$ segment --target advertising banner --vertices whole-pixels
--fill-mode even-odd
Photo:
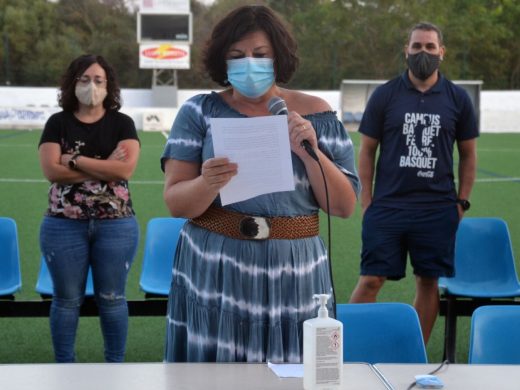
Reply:
[[[143,69],[190,69],[190,46],[186,44],[171,44],[165,43],[163,44],[141,44],[139,51],[139,66]]]
[[[10,129],[19,128],[23,129],[42,128],[49,117],[54,113],[60,110],[59,108],[44,108],[22,107],[0,107],[0,129]]]

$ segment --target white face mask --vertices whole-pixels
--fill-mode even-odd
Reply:
[[[81,103],[88,106],[98,106],[103,102],[107,95],[107,89],[104,87],[96,86],[93,81],[86,85],[82,85],[78,83],[75,88],[75,94],[79,101]]]

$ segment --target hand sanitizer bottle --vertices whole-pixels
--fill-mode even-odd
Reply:
[[[342,380],[343,356],[343,344],[342,340],[343,330],[343,325],[341,322],[329,317],[326,305],[330,295],[326,294],[316,294],[312,297],[319,300],[320,307],[318,313],[318,317],[304,321],[303,328],[303,350],[304,372],[304,390],[331,389],[337,389],[341,387]]]

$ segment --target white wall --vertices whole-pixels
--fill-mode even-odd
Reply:
[[[42,128],[48,116],[60,109],[57,104],[57,88],[9,87],[0,87],[0,128]],[[520,91],[481,91],[481,132],[520,132]],[[134,120],[138,129],[148,127],[163,130],[169,130],[177,111],[177,108],[167,108],[153,107],[151,89],[122,89],[123,107],[121,111],[131,116]],[[329,103],[333,110],[338,112],[340,118],[340,98],[339,91],[303,91],[321,97]],[[180,106],[184,101],[197,94],[210,92],[207,90],[179,90],[177,100]],[[152,123],[157,117],[161,123]]]
[[[483,91],[481,94],[481,127],[483,132],[520,132],[520,91]]]

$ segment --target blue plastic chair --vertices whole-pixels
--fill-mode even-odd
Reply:
[[[478,307],[472,315],[469,356],[468,362],[471,364],[520,364],[520,306],[502,305],[491,305]]]
[[[0,217],[0,296],[12,298],[13,294],[21,289],[22,281],[21,282],[20,260],[17,227],[15,220],[7,217]]]
[[[381,363],[427,363],[427,356],[417,312],[413,307],[404,303],[358,303],[356,304],[340,304],[336,305],[337,319],[343,323],[343,358],[345,362],[364,362],[372,364]]]
[[[505,221],[498,218],[462,218],[457,233],[455,251],[455,265],[456,275],[451,278],[439,278],[439,288],[443,289],[445,294],[467,297],[484,298],[500,298],[520,296],[520,283],[517,276],[509,231]]]
[[[456,235],[455,256],[455,276],[451,278],[439,278],[439,287],[441,294],[447,300],[445,330],[445,357],[451,362],[455,362],[456,332],[457,315],[465,312],[470,303],[472,309],[483,304],[489,304],[489,300],[496,298],[512,298],[520,296],[520,283],[517,276],[509,231],[505,221],[498,218],[480,218],[462,218]],[[461,301],[457,298],[466,298]]]
[[[53,283],[45,260],[42,255],[40,262],[40,268],[36,285],[35,290],[42,296],[52,296],[53,292]],[[90,266],[87,278],[87,283],[85,291],[85,296],[93,296],[94,292],[92,274]]]
[[[180,232],[186,221],[184,218],[162,217],[153,218],[148,222],[145,243],[142,268],[140,279],[140,289],[145,292],[148,298],[155,295],[164,296],[168,296],[171,284],[174,256]]]

